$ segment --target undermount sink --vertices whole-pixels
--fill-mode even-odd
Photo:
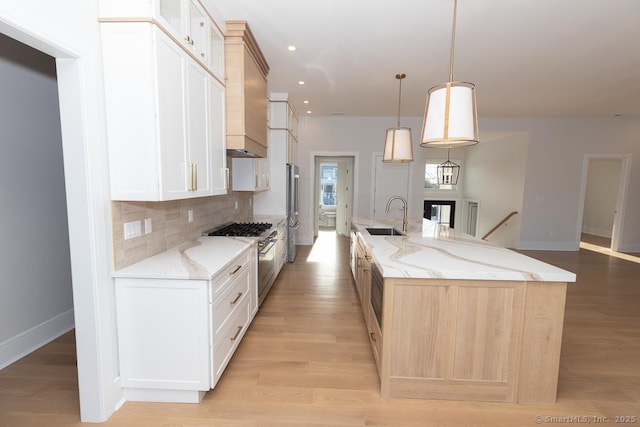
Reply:
[[[404,234],[396,229],[394,228],[366,228],[370,235],[374,235],[379,236],[379,235],[392,236],[403,236]]]

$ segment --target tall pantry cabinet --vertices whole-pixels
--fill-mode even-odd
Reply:
[[[226,194],[228,186],[228,172],[226,162],[225,127],[224,47],[222,33],[197,0],[114,0],[101,3],[101,27],[102,33],[107,127],[110,155],[112,200],[160,201]]]

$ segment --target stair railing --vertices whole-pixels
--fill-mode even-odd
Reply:
[[[514,212],[511,212],[506,216],[499,222],[488,232],[480,239],[484,240],[487,240],[488,237],[504,224],[512,217],[519,213],[516,211],[512,211]]]

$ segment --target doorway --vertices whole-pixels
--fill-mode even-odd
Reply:
[[[314,156],[314,163],[315,174],[314,183],[314,236],[318,236],[318,231],[330,231],[345,236],[349,236],[350,222],[352,214],[354,156]]]
[[[2,198],[0,209],[0,233],[3,237],[1,245],[6,255],[0,261],[3,277],[0,288],[0,369],[12,363],[73,328],[73,299],[64,165],[55,59],[8,36],[0,34],[0,103],[0,128],[4,130],[0,149],[0,191]]]
[[[103,90],[102,76],[95,72],[101,64],[100,50],[95,48],[99,42],[99,26],[88,24],[90,18],[96,16],[93,7],[73,8],[73,13],[42,2],[38,6],[46,19],[33,19],[33,2],[7,2],[0,10],[0,32],[55,59],[59,102],[56,107],[60,114],[65,191],[68,221],[68,234],[71,263],[73,306],[72,318],[75,328],[80,409],[80,417],[83,422],[104,422],[122,400],[122,392],[118,379],[113,290],[111,274],[112,238],[110,215],[107,149],[102,98]],[[87,25],[68,26],[59,24],[71,20],[86,22],[86,18]],[[29,173],[28,164],[25,169],[18,179],[25,178]]]
[[[614,251],[618,251],[620,244],[621,229],[626,198],[626,190],[628,179],[630,158],[626,156],[606,155],[586,155],[583,170],[583,178],[581,200],[582,211],[580,225],[578,232],[578,240],[583,244],[596,246]]]

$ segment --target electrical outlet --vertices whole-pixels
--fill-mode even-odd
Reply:
[[[192,223],[194,219],[193,218],[193,210],[189,210],[187,211],[188,215],[188,222],[191,223]]]
[[[236,211],[238,208],[238,203],[237,199],[234,203]]]
[[[150,234],[152,231],[152,222],[151,218],[146,218],[144,221],[144,233],[146,234]]]
[[[135,221],[129,222],[124,224],[124,239],[127,240],[133,238],[138,237],[142,235],[141,225],[141,221],[137,220],[139,221]]]

